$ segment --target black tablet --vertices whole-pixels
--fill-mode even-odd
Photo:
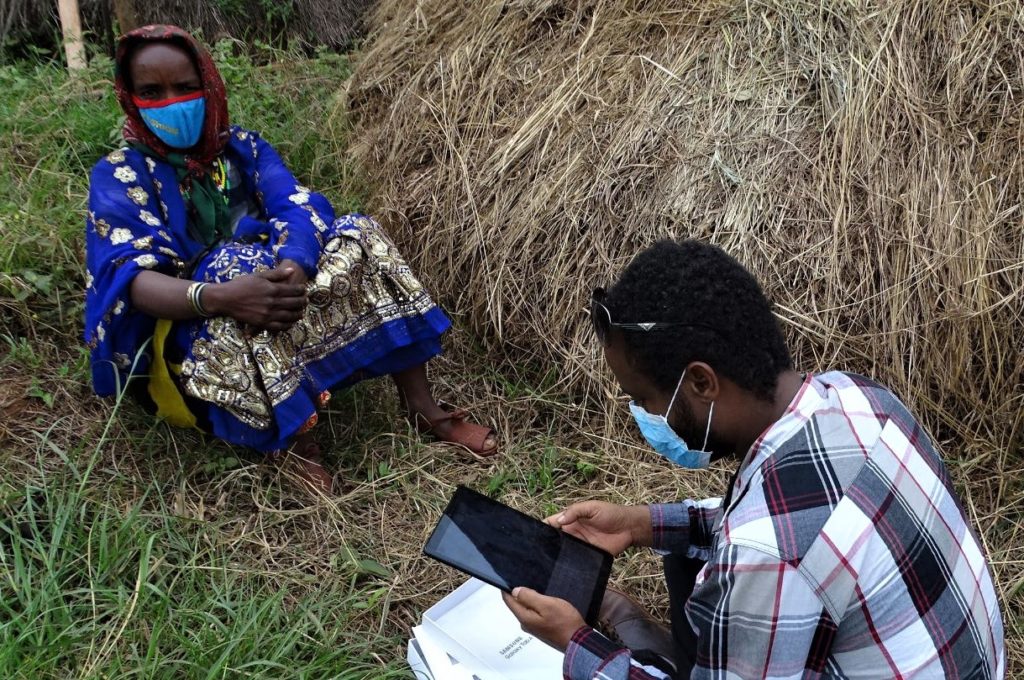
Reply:
[[[562,598],[572,603],[589,624],[596,621],[612,564],[612,556],[606,552],[536,519],[460,485],[425,545],[424,554],[508,592],[519,586],[528,587],[546,595]]]

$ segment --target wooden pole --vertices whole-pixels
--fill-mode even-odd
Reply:
[[[87,62],[81,24],[78,0],[58,0],[58,5],[68,68],[72,71],[83,69],[87,66]]]

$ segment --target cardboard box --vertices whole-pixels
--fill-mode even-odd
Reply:
[[[413,665],[417,660],[425,677],[421,680],[480,680],[464,665],[450,655],[443,645],[443,641],[437,639],[436,634],[422,626],[415,626],[413,630],[414,637],[410,640],[407,658],[412,669],[417,672]]]
[[[503,602],[500,590],[475,579],[471,579],[423,613],[422,628],[427,632],[432,642],[443,649],[480,680],[562,680],[563,654],[523,631],[518,621]],[[435,674],[433,680],[443,680]]]
[[[428,667],[423,659],[423,655],[418,639],[414,637],[409,640],[407,648],[407,662],[416,680],[435,680]]]

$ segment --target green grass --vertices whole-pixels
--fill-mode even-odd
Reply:
[[[365,605],[365,597],[344,580],[326,583],[297,597],[277,584],[273,576],[238,568],[236,556],[220,542],[218,525],[175,516],[168,507],[149,512],[147,498],[123,507],[115,495],[99,493],[89,482],[89,472],[76,470],[70,459],[68,469],[54,478],[42,476],[42,485],[8,489],[0,504],[0,570],[3,574],[0,595],[0,675],[10,678],[65,677],[73,668],[80,677],[219,678],[231,677],[344,678],[380,677],[387,674],[372,657],[366,641],[348,632],[350,615]]]
[[[366,540],[355,537],[310,560],[303,538],[338,520],[335,508],[319,508],[319,515],[305,517],[288,484],[268,479],[247,453],[154,423],[130,403],[115,407],[90,397],[87,356],[81,344],[84,215],[90,167],[104,154],[120,145],[121,115],[111,90],[111,64],[99,61],[71,80],[57,64],[0,65],[0,243],[0,464],[6,472],[0,480],[0,678],[373,678],[401,676],[402,630],[381,628],[388,611],[387,568],[372,558]],[[323,53],[312,59],[266,50],[252,56],[235,56],[231,42],[220,44],[215,54],[228,84],[233,121],[260,132],[275,145],[302,179],[328,194],[340,211],[360,205],[359,190],[338,146],[325,146],[322,122],[349,70],[346,56]],[[226,478],[247,485],[251,495],[222,488]],[[366,399],[358,390],[345,398],[354,404]],[[390,471],[384,462],[372,470],[378,476]]]

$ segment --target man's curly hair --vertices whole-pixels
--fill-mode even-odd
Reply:
[[[607,293],[604,302],[614,322],[667,322],[690,324],[649,331],[614,330],[623,340],[630,363],[662,390],[674,390],[684,368],[693,361],[702,361],[741,387],[766,400],[772,399],[779,374],[792,366],[791,357],[769,303],[755,278],[738,262],[718,247],[692,240],[677,242],[664,239],[637,255]]]

